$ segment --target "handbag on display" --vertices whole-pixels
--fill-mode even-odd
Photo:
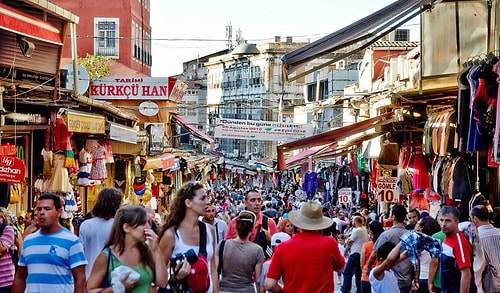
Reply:
[[[398,143],[392,142],[382,142],[381,145],[380,152],[378,160],[378,163],[382,168],[387,169],[397,169],[399,165],[399,147]]]

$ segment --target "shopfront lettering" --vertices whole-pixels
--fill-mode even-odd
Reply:
[[[89,90],[90,97],[96,99],[122,99],[126,100],[131,99],[169,99],[169,94],[172,89],[167,78],[141,77],[140,78],[132,77],[108,77],[100,80],[93,81]]]
[[[26,169],[24,163],[19,159],[15,157],[9,156],[0,156],[0,182],[15,183],[21,183],[24,179]]]
[[[68,130],[72,132],[84,133],[103,134],[105,131],[105,121],[103,117],[89,117],[81,115],[73,114],[69,114],[67,117],[67,122]]]

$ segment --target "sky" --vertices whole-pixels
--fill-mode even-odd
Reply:
[[[153,57],[152,77],[161,77],[170,76],[182,73],[182,63],[203,56],[220,51],[226,48],[226,26],[232,24],[233,40],[239,28],[243,38],[249,43],[262,43],[274,41],[274,36],[281,36],[282,40],[287,36],[292,36],[295,41],[314,41],[348,25],[396,1],[394,0],[300,0],[255,0],[251,1],[207,0],[151,0],[152,51]],[[410,22],[409,28],[416,26],[414,22]]]

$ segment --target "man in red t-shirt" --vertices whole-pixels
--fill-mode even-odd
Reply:
[[[459,230],[459,211],[456,207],[446,206],[442,208],[439,220],[442,230],[446,236],[442,244],[442,251],[440,260],[441,276],[441,289],[443,293],[472,293],[476,292],[476,288],[473,277],[472,266],[472,248],[465,236]]]
[[[275,249],[267,275],[264,284],[266,289],[273,292],[291,292],[295,293],[310,292],[334,292],[333,271],[339,272],[343,270],[346,261],[339,251],[337,243],[334,238],[322,235],[322,230],[330,227],[333,222],[330,218],[323,216],[321,204],[317,201],[310,200],[302,206],[301,211],[290,211],[289,218],[292,224],[301,230],[299,233],[293,235],[291,239],[281,244]],[[283,280],[283,288],[278,283],[281,277]]]
[[[258,191],[254,190],[250,190],[245,194],[244,202],[246,210],[252,211],[256,215],[257,219],[256,223],[254,224],[254,228],[251,235],[250,241],[254,241],[257,233],[259,229],[265,233],[267,238],[268,242],[270,242],[272,236],[277,232],[276,224],[273,219],[268,218],[268,227],[266,230],[263,226],[262,228],[263,216],[261,212],[262,202],[262,196]],[[236,228],[236,217],[229,224],[225,239],[231,239],[237,237]]]

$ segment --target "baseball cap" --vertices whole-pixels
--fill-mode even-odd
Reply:
[[[291,238],[287,233],[281,232],[277,232],[279,233],[275,233],[271,238],[271,246],[276,246],[285,241],[289,240]]]

